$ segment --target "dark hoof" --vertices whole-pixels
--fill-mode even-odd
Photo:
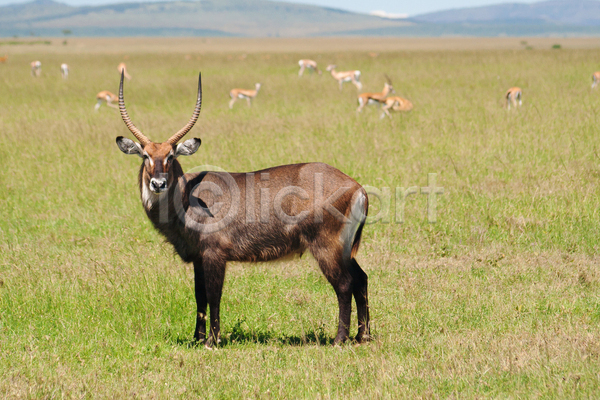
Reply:
[[[211,350],[218,347],[219,343],[221,342],[220,338],[216,340],[215,339],[214,337],[210,336],[208,336],[210,337],[206,340],[205,345],[206,348]]]
[[[337,336],[335,337],[333,345],[335,346],[339,346],[341,345],[348,340],[348,336]]]
[[[372,336],[369,334],[363,333],[359,333],[355,338],[356,342],[359,343],[364,343],[368,342],[372,340]]]

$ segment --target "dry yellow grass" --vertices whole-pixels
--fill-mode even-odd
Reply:
[[[549,49],[555,44],[560,43],[563,49],[598,49],[600,44],[597,38],[547,38],[543,37],[521,38],[402,38],[380,37],[351,37],[286,38],[167,38],[146,38],[142,37],[126,38],[84,38],[74,37],[66,39],[68,46],[60,45],[66,38],[46,38],[41,40],[52,42],[52,45],[4,46],[10,53],[19,54],[41,52],[45,54],[104,54],[109,55],[147,53],[161,54],[180,53],[198,54],[213,53],[306,53],[319,54],[335,52],[369,52],[374,59],[381,52],[416,51],[470,51],[493,50],[522,50],[526,45],[536,49]],[[15,39],[7,38],[0,41],[14,41]],[[31,41],[28,39],[18,39],[24,42]],[[37,37],[34,41],[41,41]]]

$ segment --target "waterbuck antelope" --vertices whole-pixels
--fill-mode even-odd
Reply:
[[[119,93],[119,107],[123,120],[139,143],[123,137],[116,138],[117,146],[126,154],[135,154],[144,159],[139,171],[139,185],[144,209],[157,230],[171,243],[184,262],[192,262],[194,266],[197,314],[194,338],[210,347],[218,343],[220,331],[220,302],[227,261],[271,261],[308,250],[312,253],[323,273],[335,290],[339,305],[339,324],[334,343],[338,344],[348,339],[351,316],[351,300],[354,295],[357,308],[358,324],[357,342],[369,339],[369,314],[367,290],[367,276],[355,259],[368,209],[367,193],[356,181],[331,166],[320,163],[311,163],[279,166],[250,173],[205,172],[184,174],[177,157],[182,155],[189,156],[197,151],[201,143],[196,137],[177,144],[194,125],[200,113],[202,96],[201,75],[199,79],[197,103],[191,119],[186,126],[163,143],[152,143],[130,120],[124,102],[122,72]],[[210,331],[206,338],[206,323],[207,303],[210,309]]]

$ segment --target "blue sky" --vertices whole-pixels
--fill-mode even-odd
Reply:
[[[540,0],[434,0],[422,0],[418,1],[398,0],[293,0],[287,2],[292,2],[318,5],[337,8],[366,13],[376,10],[381,10],[389,13],[415,15],[423,13],[453,8],[471,7],[478,6],[502,3],[533,3]],[[73,5],[93,5],[137,1],[149,1],[147,0],[55,0],[57,1]],[[25,2],[31,0],[0,0],[0,5]]]

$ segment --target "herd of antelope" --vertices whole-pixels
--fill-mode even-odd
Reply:
[[[399,96],[389,96],[395,93],[391,80],[386,74],[387,81],[381,92],[359,94],[357,112],[361,112],[366,105],[376,105],[380,107],[382,112],[380,118],[391,117],[390,111],[397,112],[407,112],[413,109],[412,102]],[[344,82],[351,82],[358,90],[362,90],[361,75],[360,70],[336,71],[336,64],[329,64],[326,69],[337,82],[342,92]],[[247,89],[235,88],[230,91],[229,109],[233,108],[234,103],[239,99],[245,99],[249,107],[260,90],[261,83],[255,83],[255,89]],[[505,105],[508,110],[522,105],[522,90],[518,87],[512,87],[504,94]],[[98,110],[104,101],[108,106],[116,108],[117,96],[109,91],[103,90],[96,95],[97,102],[94,110]],[[309,59],[301,59],[298,63],[300,69],[298,75],[302,77],[306,70],[322,74],[317,65],[316,61]],[[30,63],[32,77],[41,77],[42,63],[37,60]],[[64,62],[60,67],[62,79],[67,79],[69,75],[69,66]],[[600,70],[592,75],[592,90],[600,84]],[[123,73],[125,78],[131,79],[125,63],[120,63],[116,70]],[[0,58],[0,63],[4,63],[9,59],[6,54]]]
[[[392,93],[395,93],[391,80],[386,74],[387,81],[384,85],[382,92],[372,93],[363,93],[358,95],[358,105],[357,112],[361,112],[366,105],[377,105],[381,107],[382,112],[380,118],[384,118],[386,115],[391,118],[390,111],[411,111],[414,105],[408,100],[398,96],[388,96]],[[359,91],[362,90],[361,75],[361,71],[357,70],[341,71],[336,71],[337,66],[334,64],[329,64],[326,69],[338,83],[339,90],[342,91],[344,82],[351,82]],[[306,68],[311,72],[317,72],[320,76],[322,73],[318,68],[316,61],[309,59],[301,59],[298,63],[300,67],[299,76],[302,76]]]
[[[399,96],[389,96],[395,93],[391,79],[385,74],[387,80],[384,84],[383,91],[374,93],[368,92],[359,94],[357,112],[361,112],[367,105],[377,105],[382,110],[380,118],[391,117],[390,111],[395,112],[407,112],[413,109],[412,102]],[[342,92],[344,82],[351,82],[358,90],[362,90],[361,75],[360,70],[336,71],[336,64],[329,64],[326,69],[337,82]],[[245,99],[250,107],[252,101],[257,95],[261,87],[261,83],[256,83],[254,89],[247,89],[235,88],[230,91],[229,109],[233,108],[234,103],[239,99]],[[505,105],[508,110],[522,105],[522,90],[518,87],[512,87],[504,94]],[[115,108],[118,97],[109,91],[103,90],[96,95],[96,101],[95,110],[98,110],[103,102],[108,106]],[[309,59],[301,59],[298,63],[300,69],[298,75],[302,77],[306,70],[322,74],[317,65],[316,61]],[[40,77],[42,72],[42,63],[38,60],[30,62],[31,72],[32,77]],[[120,63],[117,68],[118,72],[123,74],[125,78],[131,79],[125,63]],[[600,70],[592,75],[592,90],[600,84]],[[66,80],[69,75],[69,66],[64,62],[60,67],[61,75]],[[8,55],[0,56],[0,63],[5,63],[8,59]]]
[[[358,96],[358,104],[357,112],[361,112],[365,106],[375,104],[380,106],[382,111],[380,118],[391,117],[390,111],[411,111],[414,105],[408,100],[398,96],[389,96],[390,93],[395,93],[390,78],[386,75],[387,82],[384,86],[383,92],[373,93],[363,93]],[[329,64],[326,69],[338,83],[339,91],[343,91],[343,84],[350,81],[358,90],[362,90],[361,75],[360,70],[336,71],[337,66],[334,64]],[[229,109],[233,108],[234,103],[239,99],[246,99],[248,106],[251,106],[251,102],[257,95],[261,87],[261,83],[256,83],[254,90],[237,88],[230,90],[230,96]],[[298,74],[301,78],[306,70],[318,73],[320,76],[323,72],[319,69],[316,61],[309,59],[301,59],[298,63],[300,69]]]

